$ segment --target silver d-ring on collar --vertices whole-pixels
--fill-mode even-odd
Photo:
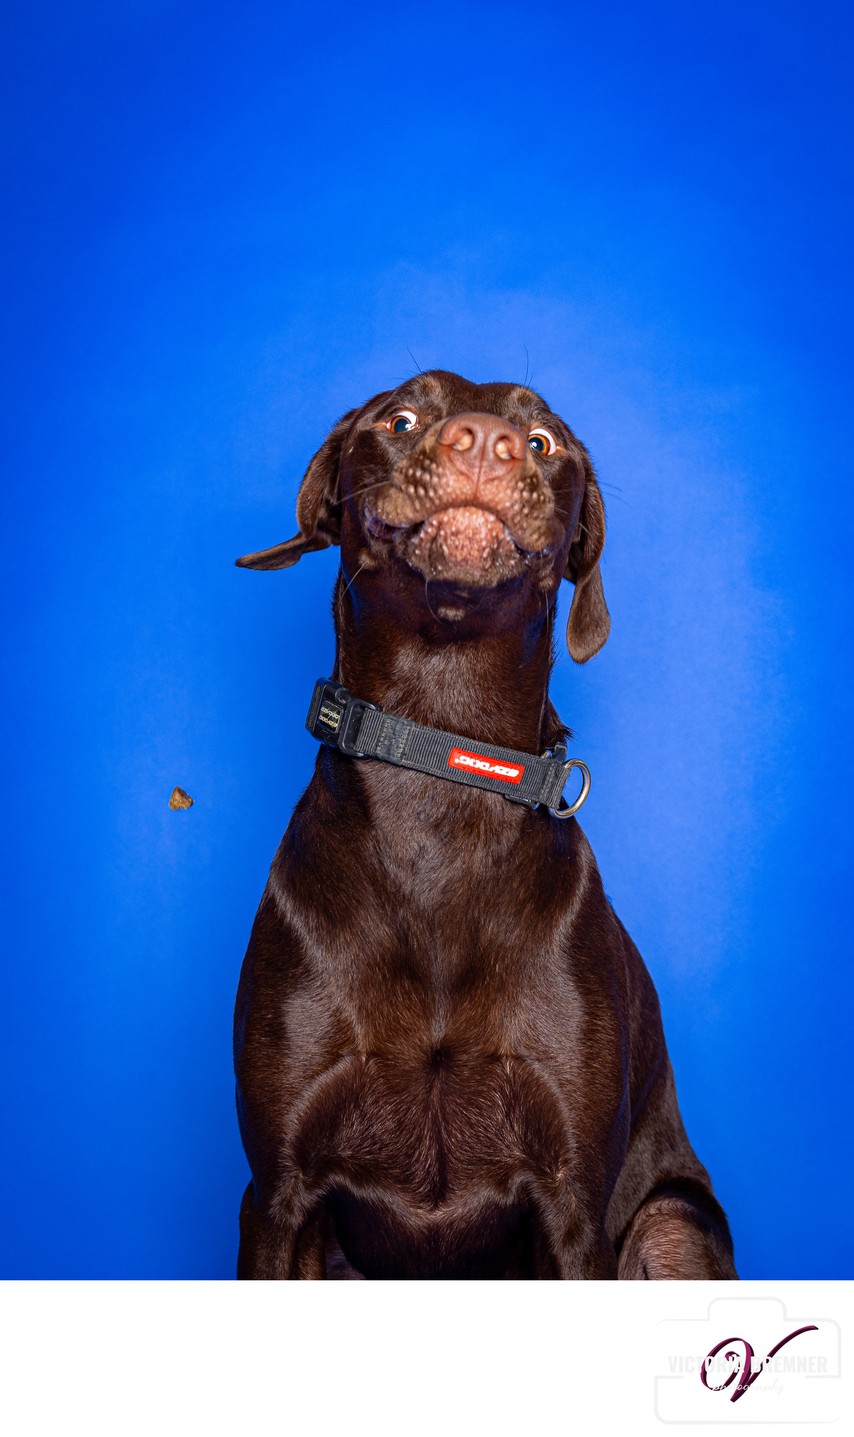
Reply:
[[[564,777],[563,782],[565,783],[571,769],[578,768],[582,771],[582,785],[580,793],[573,804],[562,808],[550,807],[548,811],[556,818],[562,820],[570,818],[578,812],[585,802],[589,794],[591,781],[589,769],[583,761],[577,759],[567,760],[564,766]]]

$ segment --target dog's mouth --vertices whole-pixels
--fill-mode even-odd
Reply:
[[[514,576],[536,561],[547,561],[555,551],[553,545],[535,549],[513,532],[501,515],[486,507],[470,504],[456,504],[439,509],[415,523],[391,524],[375,512],[364,515],[365,528],[375,539],[396,542],[399,551],[409,564],[428,577],[477,586],[492,584],[502,578]]]

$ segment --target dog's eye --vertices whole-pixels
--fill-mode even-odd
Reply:
[[[402,410],[396,412],[387,422],[387,426],[391,432],[397,434],[407,432],[416,427],[418,423],[418,417],[412,410]]]
[[[544,428],[536,428],[530,431],[528,438],[529,447],[536,453],[544,455],[553,454],[557,448],[556,441],[550,432]]]

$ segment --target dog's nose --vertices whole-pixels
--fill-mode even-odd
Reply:
[[[439,433],[437,442],[451,451],[450,457],[458,468],[464,468],[485,479],[497,477],[507,472],[513,463],[524,459],[526,451],[526,435],[506,419],[486,414],[473,412],[457,415],[446,421]]]

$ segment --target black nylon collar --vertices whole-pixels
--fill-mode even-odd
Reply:
[[[501,794],[504,798],[534,808],[542,804],[557,818],[568,818],[578,811],[588,796],[590,785],[589,769],[578,759],[567,760],[565,742],[541,756],[493,746],[472,739],[416,723],[351,695],[347,689],[329,679],[317,680],[305,726],[314,737],[355,758],[373,758],[444,779]],[[572,805],[560,807],[565,780],[572,768],[580,768],[583,782],[580,794]]]

